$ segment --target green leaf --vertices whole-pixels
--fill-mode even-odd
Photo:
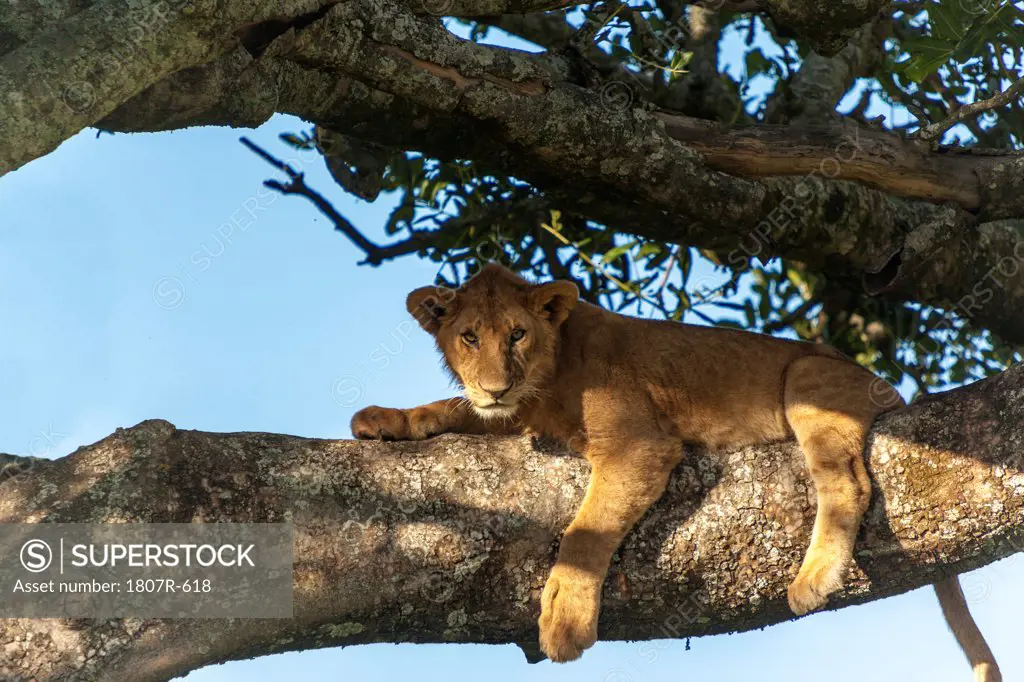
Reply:
[[[636,257],[639,259],[643,258],[649,255],[658,254],[662,253],[663,249],[661,244],[654,242],[645,242],[639,250]]]
[[[762,322],[768,320],[771,310],[771,298],[767,291],[762,296],[758,305],[758,313],[762,321]]]
[[[745,57],[746,77],[748,79],[754,76],[770,71],[772,67],[772,63],[764,54],[760,49],[754,49],[746,53]]]
[[[715,251],[704,249],[699,250],[700,254],[717,266],[723,266],[724,264]]]
[[[636,245],[637,241],[632,241],[613,248],[607,251],[602,257],[601,261],[604,263],[611,263],[626,253]]]
[[[804,286],[804,281],[802,273],[791,267],[786,269],[786,276],[788,280],[797,289],[798,293],[803,285]]]
[[[947,1],[940,3],[935,3],[928,6],[927,10],[930,22],[931,32],[935,37],[956,43],[963,38],[971,21],[975,17],[965,9],[966,2]]]
[[[311,140],[306,139],[292,133],[280,133],[279,138],[286,143],[295,148],[304,150],[311,148]]]
[[[684,248],[677,256],[684,286],[688,280],[691,272],[692,260],[690,249]]]
[[[686,68],[690,62],[693,56],[693,52],[678,50],[673,54],[669,67],[669,81],[671,82],[683,76],[686,72]]]
[[[1013,21],[1014,15],[1021,12],[1008,3],[1001,6],[994,12],[980,15],[974,21],[970,28],[958,43],[954,56],[957,60],[961,62],[980,55],[986,43],[993,42],[1003,36],[1008,36],[1014,34]]]
[[[957,44],[927,36],[915,38],[909,38],[902,41],[902,48],[912,55],[908,61],[898,64],[896,69],[915,82],[920,82],[948,61],[956,49]]]

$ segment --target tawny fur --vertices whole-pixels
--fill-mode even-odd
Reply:
[[[582,506],[562,538],[558,558],[541,596],[540,647],[554,661],[573,660],[596,641],[601,589],[613,554],[633,525],[662,494],[672,469],[682,460],[686,443],[718,448],[796,438],[804,452],[819,504],[808,551],[788,594],[790,608],[798,615],[820,608],[847,577],[858,527],[870,501],[871,485],[863,457],[866,436],[876,415],[904,404],[894,389],[832,348],[744,332],[627,317],[578,301],[578,289],[568,281],[534,285],[501,267],[490,264],[458,291],[434,287],[419,288],[408,296],[407,308],[435,339],[449,370],[463,387],[466,398],[449,399],[405,410],[369,406],[354,416],[351,430],[359,438],[421,439],[442,433],[532,433],[559,439],[587,457],[593,470]],[[999,682],[998,671],[953,579],[958,601],[948,585],[937,587],[947,619],[976,671],[982,666],[991,670],[975,682]]]

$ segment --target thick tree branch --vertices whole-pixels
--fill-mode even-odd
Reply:
[[[870,291],[956,309],[1009,340],[1024,340],[1024,248],[1020,228],[1010,220],[979,227],[975,216],[957,207],[895,201],[890,194],[962,203],[983,217],[1024,216],[1024,157],[960,152],[932,152],[879,131],[844,126],[723,128],[672,114],[618,108],[604,96],[566,83],[546,69],[545,58],[464,43],[428,24],[389,45],[362,35],[362,27],[409,26],[408,15],[374,14],[347,22],[333,14],[359,8],[348,4],[294,38],[286,36],[258,60],[239,50],[208,66],[187,70],[167,79],[115,112],[101,125],[113,130],[153,130],[199,123],[256,125],[277,111],[291,112],[330,129],[393,148],[419,150],[442,159],[467,158],[536,183],[557,204],[629,233],[720,250],[732,263],[778,255],[801,259],[854,283],[871,272]],[[424,53],[434,55],[435,64],[413,55],[407,45]],[[877,186],[878,190],[829,178],[845,178]],[[812,173],[807,176],[780,177],[791,172]],[[525,91],[515,78],[528,81]]]
[[[838,116],[835,108],[857,78],[868,75],[880,61],[884,37],[880,21],[861,28],[839,53],[829,58],[812,52],[804,58],[799,70],[775,97],[770,101],[766,114],[766,120],[775,123],[787,122],[800,125],[833,123]]]
[[[212,51],[209,40],[200,35],[199,27],[208,17],[201,11],[195,21],[159,14],[155,3],[124,3],[113,0],[102,0],[88,9],[68,17],[33,36],[32,40],[0,57],[0,139],[0,176],[30,160],[50,151],[65,139],[113,110],[124,101],[177,69],[206,60]]]
[[[1014,165],[1024,159],[1024,153],[993,153],[947,150],[932,154],[924,146],[906,141],[890,133],[846,122],[811,125],[770,125],[730,127],[664,112],[658,114],[671,137],[685,142],[702,153],[709,167],[742,177],[763,178],[776,176],[820,174],[838,179],[855,181],[899,197],[954,203],[968,210],[984,212],[990,218],[1024,216],[1024,206],[995,206],[980,177],[999,175],[998,182],[1008,182],[1017,170]]]
[[[211,663],[282,651],[373,642],[534,642],[538,592],[553,558],[555,541],[582,497],[588,473],[585,461],[521,438],[443,437],[428,441],[397,444],[318,440],[258,433],[214,434],[178,430],[163,421],[150,421],[0,482],[0,522],[293,522],[295,529],[294,619],[290,620],[148,620],[82,621],[11,619],[0,622],[0,677],[45,682],[156,682]],[[813,515],[813,492],[795,444],[779,443],[715,454],[697,450],[676,472],[665,497],[627,539],[607,583],[600,629],[603,639],[665,638],[745,630],[786,620],[785,590],[808,541]],[[875,423],[868,456],[877,490],[855,553],[857,566],[846,589],[832,599],[831,608],[885,597],[933,582],[948,572],[975,568],[1018,551],[1024,533],[1024,371],[1020,365],[995,378],[924,399]]]
[[[786,33],[798,35],[809,40],[815,51],[824,56],[834,55],[841,50],[849,38],[858,28],[872,20],[889,4],[891,0],[761,0],[761,4],[765,7],[778,27],[785,29]]]
[[[855,163],[840,163],[828,171],[831,178],[856,180],[904,197],[956,202],[970,211],[981,211],[988,219],[1024,216],[1019,192],[987,192],[993,185],[998,189],[1020,175],[1015,156],[1001,157],[945,152],[930,155],[926,149],[904,143],[894,135],[839,126],[823,129],[800,127],[757,127],[722,136],[723,128],[710,128],[696,119],[664,116],[670,135],[697,146],[707,156],[710,168],[750,177],[808,173],[836,159],[836,147],[851,138],[867,138],[871,153],[859,155]],[[470,71],[482,63],[507,63],[512,68],[539,74],[532,86],[562,91],[581,102],[581,109],[608,119],[593,132],[606,137],[623,124],[622,116],[593,106],[596,102],[584,92],[551,79],[554,66],[545,58],[479,46],[468,47],[429,22],[417,36],[425,41],[419,48],[406,39],[401,44],[423,52],[460,51]],[[223,100],[241,100],[223,91],[232,79],[245,74],[251,82],[258,65],[247,65],[244,54],[232,53],[224,69],[192,70],[193,79],[172,79],[175,89],[166,96],[191,97],[191,108],[177,117],[169,110],[174,103],[162,99],[160,109],[141,119],[139,110],[129,105],[116,115],[118,130],[129,127],[128,112],[136,119],[134,129],[154,129],[153,115],[162,116],[161,129],[211,122],[194,108],[199,76],[208,81],[208,106],[222,109],[217,113],[226,124],[249,124],[249,120],[233,120],[229,117],[239,106],[223,107]],[[448,71],[455,79],[445,83],[444,72],[429,70],[429,62],[421,59],[414,64],[402,64],[418,83],[431,82],[431,91],[409,98],[427,110],[447,106],[431,93],[441,86],[456,96],[475,79],[458,79],[458,69]],[[404,15],[395,6],[381,9],[375,5],[370,12],[378,23]],[[535,102],[522,101],[534,116],[551,107],[549,92]],[[499,89],[479,93],[496,102],[502,95],[502,76],[493,73],[486,78]],[[373,66],[382,66],[394,60],[396,53],[381,49]],[[306,47],[323,37],[318,24],[307,30]],[[359,14],[353,2],[337,11]],[[285,102],[285,108],[294,111],[305,102]],[[349,80],[340,76],[332,81],[340,87]],[[387,29],[370,31],[376,41]],[[147,95],[152,108],[154,93],[162,90],[159,86]],[[380,84],[393,90],[391,78]],[[248,86],[252,83],[234,83],[234,88]],[[330,54],[322,54],[321,60],[331,59]],[[264,94],[257,101],[270,99]]]
[[[1018,155],[989,155],[946,150],[932,151],[884,133],[844,127],[720,129],[671,113],[629,107],[628,93],[589,90],[570,79],[563,60],[459,41],[432,18],[415,17],[406,6],[385,0],[349,0],[261,47],[257,57],[239,46],[210,64],[178,71],[126,102],[101,123],[114,130],[164,129],[204,123],[256,125],[277,111],[292,113],[349,136],[395,149],[419,150],[442,159],[464,158],[531,182],[556,204],[622,231],[666,241],[719,250],[735,266],[753,257],[789,256],[855,284],[863,279],[870,292],[955,309],[1010,340],[1024,340],[1024,246],[1020,224],[1009,219],[1024,217],[1024,158]],[[16,148],[22,140],[8,135],[0,144]],[[893,195],[936,202],[898,201]]]
[[[773,176],[756,183],[713,171],[713,165],[665,133],[665,120],[641,110],[611,111],[599,96],[549,76],[543,58],[466,43],[426,23],[414,32],[401,19],[402,11],[380,2],[338,6],[311,28],[272,46],[269,55],[313,66],[335,68],[446,118],[474,121],[482,134],[470,140],[467,158],[501,160],[506,169],[548,188],[556,186],[558,199],[609,224],[652,237],[730,251],[730,257],[787,255],[822,266],[828,263],[865,279],[869,290],[953,307],[1011,339],[1024,339],[1024,318],[1018,313],[1024,290],[1023,245],[1017,225],[1007,223],[988,231],[974,231],[974,217],[954,208],[894,202],[889,195],[822,179],[846,174],[864,179],[859,159],[872,157],[887,166],[902,143],[890,136],[888,149],[863,154],[855,133],[830,149],[818,146],[816,177],[791,179]],[[1023,199],[1004,190],[1021,183],[1022,156],[986,158],[960,154],[959,163],[977,164],[973,184],[983,196],[982,216],[1024,215]],[[495,143],[504,150],[483,153],[477,145]],[[924,156],[924,160],[945,163],[944,155]],[[754,244],[737,248],[737,236]],[[994,196],[1004,206],[983,205]],[[1001,278],[985,283],[999,268]],[[946,191],[960,191],[947,181]],[[758,165],[751,154],[747,165]]]
[[[655,114],[670,137],[695,147],[711,169],[751,178],[818,173],[827,178],[856,181],[897,196],[936,202],[952,202],[987,218],[1024,217],[1024,203],[1013,186],[1023,154],[945,149],[936,152],[883,131],[842,123],[796,126],[772,125],[730,127],[665,111]],[[359,125],[333,126],[356,134],[375,118],[382,121],[381,130],[391,130],[394,147],[418,149],[447,146],[450,154],[472,158],[485,156],[482,147],[472,148],[471,135],[461,134],[462,148],[433,144],[434,140],[449,139],[447,127],[473,125],[473,119],[432,111],[439,104],[424,96],[406,102],[380,92],[372,96],[354,78],[342,75],[317,81],[315,75],[268,57],[256,63],[241,50],[206,68],[189,70],[169,79],[127,104],[100,124],[111,130],[161,130],[201,124],[255,125],[275,112],[269,105],[259,114],[239,113],[262,102],[324,122],[325,117],[341,119],[354,112],[321,106],[301,84],[314,84],[321,90],[335,89],[329,105],[345,107],[358,98],[366,106],[372,100],[377,108],[361,117]],[[606,119],[600,132],[607,137],[622,120],[607,103],[580,90],[581,110]],[[534,109],[546,108],[548,103],[538,98]],[[492,140],[489,149],[493,152],[502,140]],[[481,62],[489,48],[480,48]],[[575,118],[567,113],[565,121],[571,124]],[[265,94],[268,85],[273,87],[272,95]],[[277,94],[285,87],[293,92]]]
[[[0,56],[18,47],[42,29],[78,11],[84,10],[93,4],[93,0],[20,0],[16,2],[8,2],[0,3]]]
[[[0,176],[50,151],[67,138],[98,121],[138,93],[180,69],[204,63],[232,49],[239,42],[233,32],[284,16],[295,18],[312,16],[340,0],[234,0],[226,3],[215,0],[99,0],[83,10],[53,9],[59,20],[49,21],[27,41],[5,54],[0,51]]]

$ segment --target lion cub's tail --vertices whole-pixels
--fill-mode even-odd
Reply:
[[[974,682],[1002,682],[1002,677],[998,666],[990,649],[971,614],[957,576],[952,575],[933,585],[946,621],[974,671]]]

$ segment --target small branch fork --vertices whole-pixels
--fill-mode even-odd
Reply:
[[[988,99],[959,107],[946,119],[924,127],[917,136],[920,140],[927,142],[937,142],[951,128],[957,124],[983,113],[1010,103],[1019,96],[1024,96],[1024,78],[1020,78],[1014,82],[1004,91]]]
[[[419,251],[431,245],[430,233],[416,232],[409,239],[389,245],[379,245],[366,237],[325,198],[319,193],[307,185],[304,178],[304,173],[297,171],[244,136],[239,139],[244,146],[271,165],[288,176],[289,182],[283,182],[273,179],[264,181],[264,186],[286,195],[296,195],[304,197],[316,206],[318,210],[332,222],[337,230],[341,232],[365,253],[366,257],[362,264],[377,266],[388,260]]]

